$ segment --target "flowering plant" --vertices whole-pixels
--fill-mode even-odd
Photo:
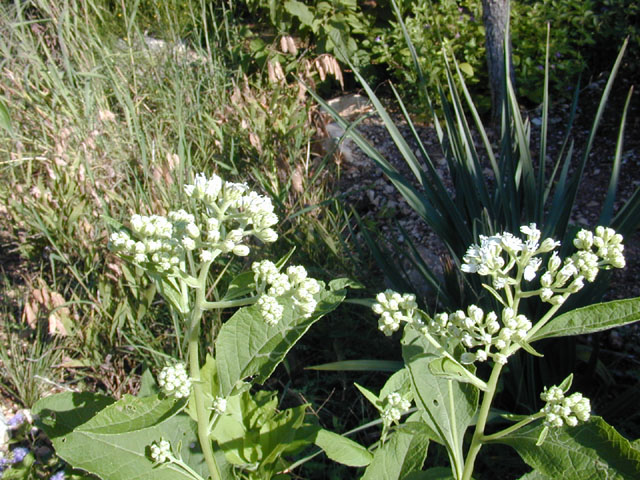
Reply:
[[[335,308],[343,299],[348,280],[338,279],[326,284],[310,277],[303,266],[283,267],[286,260],[253,262],[251,270],[232,279],[225,294],[218,289],[227,267],[216,273],[215,262],[226,257],[228,261],[251,254],[250,239],[255,238],[264,243],[275,242],[277,218],[270,200],[250,190],[245,184],[226,182],[216,175],[199,175],[183,189],[188,200],[186,207],[163,216],[133,215],[129,228],[111,234],[110,248],[118,255],[143,269],[181,320],[177,337],[186,339],[187,358],[171,360],[157,376],[157,383],[145,376],[141,396],[126,395],[119,401],[90,393],[64,393],[40,400],[34,408],[40,423],[53,442],[58,455],[73,466],[109,480],[128,479],[268,479],[287,468],[286,456],[314,442],[332,458],[354,465],[366,465],[371,456],[364,448],[342,436],[323,430],[306,417],[307,404],[279,411],[275,392],[256,391],[250,387],[264,383],[291,348],[315,321]],[[200,355],[201,326],[205,312],[225,310],[239,308],[210,341],[214,355]],[[344,459],[332,452],[346,448],[357,451],[355,457]]]
[[[540,355],[531,344],[539,339],[590,333],[637,321],[640,317],[640,298],[611,302],[578,309],[556,316],[568,297],[595,280],[600,270],[625,267],[623,238],[610,228],[597,227],[594,232],[580,230],[573,241],[576,253],[563,259],[556,252],[561,243],[549,238],[543,240],[535,223],[520,228],[521,237],[508,233],[480,237],[480,243],[468,247],[460,270],[488,279],[482,286],[498,301],[499,310],[486,312],[476,305],[450,313],[438,313],[432,316],[419,309],[412,294],[401,294],[388,290],[378,294],[372,308],[379,317],[379,329],[388,336],[405,326],[402,342],[405,367],[392,375],[378,396],[363,387],[357,386],[381,412],[383,427],[382,439],[363,478],[375,478],[383,464],[388,470],[390,462],[397,467],[397,475],[384,477],[389,479],[404,478],[412,471],[422,469],[430,440],[445,446],[451,463],[451,478],[465,480],[472,478],[476,457],[484,444],[503,443],[512,446],[535,471],[525,478],[598,478],[602,475],[618,478],[636,478],[640,473],[640,453],[602,419],[591,415],[590,401],[579,393],[567,394],[573,380],[571,375],[559,385],[545,387],[540,396],[545,405],[539,412],[524,416],[502,415],[515,424],[487,434],[491,409],[502,371],[514,353],[521,349],[533,355]],[[524,301],[532,297],[538,297],[549,306],[537,322],[521,313]],[[486,381],[476,374],[476,366],[489,363],[490,375]],[[473,428],[466,453],[463,442],[466,431]],[[401,416],[413,411],[402,424]]]

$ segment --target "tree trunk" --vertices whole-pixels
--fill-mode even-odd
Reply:
[[[485,38],[487,61],[491,94],[492,114],[492,118],[494,122],[498,122],[501,117],[502,105],[505,94],[505,66],[504,53],[505,39],[510,10],[509,0],[482,0],[483,12],[483,21],[485,28]],[[511,81],[515,89],[515,78],[510,55],[509,57],[509,64]],[[510,37],[507,41],[511,52]]]

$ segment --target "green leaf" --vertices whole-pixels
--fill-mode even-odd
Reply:
[[[175,453],[200,474],[206,477],[206,468],[201,453],[189,445],[197,445],[194,423],[185,414],[177,414],[181,404],[171,399],[161,399],[156,396],[140,398],[127,395],[116,403],[99,395],[66,393],[43,399],[36,404],[33,411],[40,416],[39,424],[51,439],[57,454],[71,465],[108,480],[193,480],[188,474],[170,468],[166,465],[154,466],[148,455],[149,446],[154,442],[164,439],[170,442]],[[223,469],[229,467],[220,455]]]
[[[232,300],[246,295],[253,292],[255,288],[254,272],[250,271],[248,272],[244,272],[235,277],[231,282],[222,300]]]
[[[140,380],[140,388],[138,394],[139,397],[144,397],[158,394],[160,391],[156,382],[149,368],[146,368],[143,373]]]
[[[0,127],[7,131],[8,133],[12,133],[11,117],[10,116],[9,111],[4,101],[0,98]]]
[[[403,357],[410,373],[414,392],[414,398],[417,406],[422,412],[423,420],[428,427],[438,434],[438,438],[434,439],[446,446],[449,453],[458,465],[462,467],[462,444],[465,431],[472,424],[478,402],[478,390],[470,384],[449,380],[433,375],[429,367],[430,363],[439,356],[439,352],[431,345],[421,333],[412,328],[405,328],[403,340]]]
[[[431,361],[429,364],[429,369],[432,374],[439,377],[465,383],[470,383],[480,390],[487,391],[488,388],[486,383],[473,374],[461,364],[448,357],[441,357]]]
[[[341,435],[323,429],[319,429],[314,440],[315,444],[324,451],[328,458],[344,465],[356,467],[361,467],[369,465],[373,457],[363,446]]]
[[[221,396],[226,397],[233,391],[237,383],[250,376],[255,376],[254,381],[258,383],[264,383],[291,348],[318,319],[335,308],[344,298],[345,290],[322,290],[316,297],[318,305],[313,315],[307,319],[295,314],[291,300],[283,301],[284,310],[283,317],[277,325],[271,326],[265,323],[256,305],[240,309],[222,326],[216,342],[216,359]]]
[[[429,443],[429,437],[426,435],[408,433],[397,429],[386,443],[375,451],[373,459],[365,471],[362,480],[376,480],[382,478],[386,480],[401,480],[406,478],[409,473],[421,470],[427,454],[427,450]]]
[[[357,383],[353,383],[356,387],[369,402],[373,405],[379,410],[381,409],[381,402],[379,398],[372,392],[364,387],[363,387]]]
[[[399,370],[389,377],[380,391],[379,397],[383,400],[390,394],[394,392],[398,392],[404,397],[406,397],[408,393],[412,393],[411,388],[411,378],[408,369],[404,368]],[[411,396],[408,400],[412,400],[412,395]]]
[[[519,480],[552,480],[551,478],[539,472],[539,471],[534,470],[522,476]]]
[[[450,469],[445,467],[434,467],[425,471],[415,472],[407,476],[404,480],[455,480]]]
[[[284,7],[288,13],[297,18],[304,25],[311,27],[314,19],[314,15],[308,6],[296,0],[288,0],[284,5]]]
[[[366,360],[351,360],[334,362],[308,367],[305,369],[328,371],[370,371],[391,372],[395,372],[403,368],[403,362],[380,360]]]
[[[527,426],[507,436],[500,438],[497,442],[509,445],[517,451],[526,463],[542,474],[552,478],[561,478],[565,480],[602,479],[623,479],[640,478],[640,452],[632,448],[631,444],[601,418],[594,416],[586,423],[572,428],[550,429],[544,442],[540,447],[535,445],[543,428],[541,424]]]
[[[458,68],[468,77],[473,77],[474,73],[473,67],[468,63],[465,62],[463,63],[458,64]]]
[[[528,341],[532,342],[547,338],[569,336],[593,333],[632,323],[640,320],[640,297],[630,299],[618,300],[588,306],[576,309],[561,315],[552,320],[535,333]]]

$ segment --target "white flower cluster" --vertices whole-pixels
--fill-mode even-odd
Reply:
[[[412,323],[415,311],[417,308],[416,297],[412,294],[400,294],[389,289],[384,292],[378,293],[376,297],[377,302],[372,306],[372,310],[380,316],[378,324],[380,330],[387,336],[398,330],[402,322]]]
[[[540,297],[543,301],[556,305],[564,303],[568,296],[583,288],[585,280],[590,282],[594,281],[600,268],[622,268],[625,264],[623,252],[622,236],[611,229],[599,226],[594,234],[586,230],[579,231],[573,243],[579,251],[562,261],[555,251],[549,258],[546,271],[540,276]],[[498,290],[517,283],[518,279],[510,275],[510,271],[516,266],[522,270],[522,278],[528,282],[535,279],[542,264],[541,254],[551,252],[561,244],[549,238],[540,243],[540,233],[535,224],[521,227],[521,232],[527,236],[525,240],[520,239],[507,232],[489,237],[480,236],[480,245],[471,245],[463,258],[462,271],[492,277],[492,286]]]
[[[165,440],[161,440],[160,442],[155,442],[150,445],[150,456],[152,460],[156,463],[163,463],[170,459],[171,455],[171,448],[169,443]]]
[[[196,175],[193,185],[185,185],[184,190],[188,197],[202,201],[208,210],[224,215],[240,224],[245,235],[254,235],[264,242],[274,242],[277,238],[277,234],[271,227],[278,222],[271,200],[252,191],[249,191],[247,185],[243,184],[223,181],[218,175],[213,174],[209,179],[203,173]],[[252,226],[252,228],[245,231],[246,226]]]
[[[274,326],[282,319],[284,308],[280,300],[284,298],[292,298],[296,312],[307,318],[311,316],[315,310],[317,305],[314,295],[320,292],[321,287],[318,281],[308,276],[307,272],[303,266],[289,266],[285,273],[281,273],[273,262],[267,260],[256,262],[252,265],[257,290],[260,295],[257,304],[264,320],[270,325]]]
[[[565,424],[572,427],[581,422],[589,421],[591,410],[590,400],[577,392],[565,398],[565,392],[559,387],[553,386],[547,390],[546,387],[539,397],[547,403],[540,412],[545,413],[544,425],[548,427],[559,428]]]
[[[407,411],[411,407],[411,403],[397,392],[393,392],[386,396],[384,409],[382,412],[381,417],[384,424],[388,426],[399,421],[403,413]]]
[[[451,340],[458,340],[467,351],[461,355],[461,363],[470,364],[476,361],[483,362],[491,359],[500,364],[506,364],[508,356],[504,353],[515,341],[517,343],[523,341],[533,325],[524,315],[517,315],[512,308],[505,308],[502,313],[502,326],[495,312],[489,312],[485,315],[482,309],[475,305],[470,305],[466,312],[459,310],[451,314],[443,313],[437,314],[422,327],[422,331],[438,337],[441,344],[447,350]],[[469,350],[479,347],[475,352]]]
[[[191,383],[186,371],[185,364],[179,363],[172,366],[165,367],[159,374],[157,379],[159,387],[168,395],[174,396],[177,398],[185,398],[190,395]]]
[[[196,201],[195,213],[189,213],[184,210],[172,211],[166,217],[155,215],[149,216],[133,215],[131,219],[132,235],[125,231],[117,232],[111,235],[110,244],[114,251],[125,256],[132,257],[133,261],[144,267],[170,273],[179,268],[188,252],[197,251],[202,262],[211,262],[219,253],[231,253],[238,256],[245,256],[249,254],[250,248],[243,243],[246,237],[255,236],[264,242],[274,242],[278,237],[272,227],[278,222],[271,200],[248,189],[247,185],[229,182],[225,182],[217,175],[208,178],[203,174],[198,174],[193,185],[185,185],[184,189],[187,196]]]
[[[225,412],[226,410],[227,405],[227,401],[225,398],[221,397],[215,397],[212,403],[212,409],[215,413],[219,415]]]
[[[540,243],[541,232],[533,223],[527,226],[522,226],[520,232],[526,235],[526,239],[521,239],[508,232],[487,237],[480,235],[480,245],[475,244],[469,247],[463,259],[462,271],[466,273],[477,273],[484,276],[491,276],[493,281],[493,288],[501,289],[508,285],[513,285],[517,281],[508,274],[517,265],[523,267],[523,277],[527,282],[534,279],[541,264],[541,259],[534,256],[549,252],[558,247],[560,243],[549,238]]]

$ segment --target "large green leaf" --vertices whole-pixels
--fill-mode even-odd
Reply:
[[[563,314],[552,320],[532,336],[530,342],[552,337],[562,337],[592,333],[632,323],[640,320],[640,297],[630,299],[619,300],[582,307]]]
[[[529,472],[521,477],[520,478],[519,480],[552,480],[551,478],[543,474],[536,470],[532,470],[534,471]]]
[[[445,467],[434,467],[425,471],[415,472],[406,477],[406,480],[455,480],[450,469]]]
[[[323,450],[330,459],[342,464],[350,466],[359,467],[367,466],[372,461],[372,455],[361,445],[343,436],[323,429],[319,429],[315,438],[314,443]]]
[[[462,463],[462,444],[465,431],[472,424],[478,402],[478,390],[471,385],[452,380],[448,380],[433,374],[429,367],[430,363],[440,355],[420,332],[412,328],[406,328],[402,342],[403,346],[403,358],[409,370],[413,387],[416,404],[422,411],[422,418],[426,425],[438,434],[436,440],[446,445],[449,453],[454,456],[453,460],[461,467]]]
[[[171,468],[166,464],[155,467],[148,454],[149,446],[163,438],[170,442],[175,453],[195,470],[206,477],[207,471],[200,452],[194,445],[198,445],[195,433],[195,425],[186,415],[178,413],[182,405],[174,399],[162,399],[157,396],[139,398],[128,395],[116,402],[99,395],[70,393],[65,393],[40,400],[34,407],[34,412],[38,414],[40,425],[50,438],[58,455],[74,467],[84,470],[107,480],[193,480],[187,474]]]
[[[386,480],[401,480],[406,478],[411,472],[421,470],[427,454],[427,449],[429,442],[429,436],[421,433],[412,433],[397,429],[386,443],[375,451],[373,459],[367,468],[361,480],[376,480],[382,478]]]
[[[276,326],[269,326],[261,317],[256,305],[240,309],[222,326],[216,342],[216,361],[221,395],[227,397],[238,383],[247,377],[254,376],[255,383],[263,383],[268,378],[290,349],[318,319],[335,308],[345,297],[344,282],[330,283],[331,290],[322,290],[316,297],[318,305],[314,314],[309,318],[303,318],[295,313],[291,301],[284,301],[284,312],[282,318]]]
[[[541,424],[527,426],[510,435],[503,437],[496,441],[509,445],[518,451],[523,460],[540,473],[550,478],[560,478],[566,480],[602,479],[612,480],[617,479],[622,480],[640,478],[640,452],[632,448],[630,443],[600,417],[592,417],[588,423],[572,428],[550,429],[543,444],[536,446],[542,428]],[[534,476],[530,478],[545,478],[538,476]]]
[[[312,26],[314,19],[314,15],[307,5],[299,1],[295,0],[288,0],[284,5],[285,10],[293,16],[297,17],[300,22],[308,27]]]

